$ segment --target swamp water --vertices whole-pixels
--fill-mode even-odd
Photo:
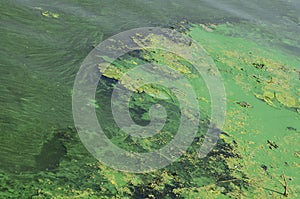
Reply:
[[[21,1],[5,1],[0,1],[0,33],[1,37],[0,70],[1,139],[0,146],[0,198],[185,198],[282,198],[284,193],[284,178],[288,185],[288,198],[299,198],[300,182],[299,170],[300,164],[299,137],[300,127],[300,96],[299,83],[300,67],[299,20],[300,6],[297,1],[251,1],[152,1],[89,1],[83,2],[71,0],[45,2],[29,0]],[[207,89],[202,81],[197,84],[201,114],[200,128],[188,152],[171,165],[151,173],[137,174],[116,171],[103,165],[89,154],[80,140],[74,127],[72,112],[72,90],[75,76],[82,62],[92,49],[105,39],[127,29],[154,26],[176,29],[192,38],[203,47],[213,59],[222,76],[226,90],[227,102],[226,120],[217,145],[205,158],[199,160],[197,153],[203,140],[203,135],[209,123],[210,101]],[[114,143],[127,150],[143,152],[158,148],[171,140],[178,127],[178,118],[180,114],[176,98],[168,94],[169,98],[160,102],[165,107],[168,114],[167,124],[164,128],[165,133],[152,139],[139,140],[119,132],[113,120],[109,106],[100,106],[110,102],[109,96],[117,78],[113,74],[107,74],[105,79],[99,83],[98,101],[92,102],[97,107],[98,119],[106,127],[106,134]],[[149,123],[148,111],[151,104],[159,102],[156,98],[144,92],[135,96],[130,106],[131,115],[136,124],[145,125]],[[174,59],[171,55],[166,59],[161,51],[138,52],[113,64],[117,66],[125,66],[133,61],[139,63],[155,62],[168,65]],[[178,60],[179,65],[186,64]]]

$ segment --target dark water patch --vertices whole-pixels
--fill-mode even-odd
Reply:
[[[48,171],[55,171],[59,169],[60,163],[63,159],[68,161],[68,150],[76,145],[80,143],[80,141],[75,128],[69,127],[65,129],[63,129],[55,130],[51,139],[45,141],[41,148],[41,150],[39,154],[35,156],[36,166],[37,170]]]
[[[35,157],[36,159],[36,165],[38,169],[43,170],[54,170],[58,168],[61,160],[67,153],[67,149],[62,140],[61,139],[62,134],[56,134],[53,138],[48,141],[44,143],[42,148],[40,154]]]

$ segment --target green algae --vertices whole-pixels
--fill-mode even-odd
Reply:
[[[281,105],[287,108],[291,108],[296,111],[298,110],[300,105],[299,102],[299,81],[298,77],[299,63],[299,59],[282,51],[278,52],[268,46],[259,46],[256,42],[243,39],[239,37],[230,37],[219,35],[220,31],[226,30],[226,25],[221,25],[216,28],[215,33],[209,34],[203,31],[200,33],[195,31],[200,42],[204,45],[206,45],[208,41],[212,43],[210,45],[207,49],[211,55],[218,57],[215,60],[221,70],[231,70],[236,73],[234,77],[239,84],[245,89],[251,90],[256,97],[273,106],[275,100]],[[210,36],[205,39],[201,38],[205,34]],[[220,51],[215,49],[221,49],[220,53],[224,56],[216,55]],[[275,97],[274,97],[269,93],[274,93]],[[252,86],[245,83],[250,82]],[[238,32],[240,28],[237,28],[236,32]],[[231,32],[234,29],[229,28]]]
[[[226,123],[217,145],[204,159],[199,159],[197,153],[203,140],[203,134],[207,129],[209,112],[209,95],[204,82],[191,80],[192,84],[197,84],[199,103],[200,108],[203,114],[199,131],[188,152],[177,161],[163,169],[145,174],[132,174],[113,170],[100,163],[95,161],[80,142],[75,129],[53,130],[54,139],[47,141],[55,146],[66,148],[66,153],[58,156],[55,166],[47,163],[38,169],[41,170],[34,174],[30,173],[14,174],[0,173],[1,197],[62,198],[218,198],[281,198],[284,190],[282,184],[283,180],[280,176],[284,173],[288,177],[289,193],[289,198],[297,198],[299,194],[299,150],[295,141],[299,140],[300,120],[297,110],[299,110],[299,81],[296,77],[299,60],[283,52],[272,50],[253,42],[240,38],[233,38],[219,33],[233,30],[225,25],[216,25],[209,27],[201,25],[196,25],[187,33],[207,50],[214,60],[223,77],[227,93],[228,107]],[[173,55],[157,51],[143,51],[135,55],[128,56],[113,62],[114,67],[105,71],[103,75],[107,78],[99,83],[100,90],[96,101],[91,101],[92,105],[97,107],[100,122],[104,125],[108,137],[117,145],[127,150],[142,152],[149,151],[161,147],[174,137],[172,132],[176,132],[178,113],[178,102],[171,92],[159,86],[133,87],[126,81],[122,82],[128,89],[135,91],[130,107],[133,119],[139,124],[147,124],[150,119],[148,113],[149,107],[154,103],[160,102],[168,110],[168,121],[161,134],[148,139],[134,139],[119,130],[113,120],[109,106],[101,106],[109,101],[109,93],[113,89],[116,82],[130,67],[149,62],[161,63],[172,67],[190,79],[194,78],[191,65]],[[268,139],[271,144],[275,142],[278,148],[269,148]],[[243,102],[252,106],[242,106],[238,102]],[[43,148],[49,149],[46,141]],[[37,163],[44,162],[38,158]]]
[[[297,70],[299,70],[299,59],[282,51],[271,49],[267,46],[260,46],[255,42],[247,41],[240,38],[224,37],[218,34],[223,30],[226,30],[226,25],[221,25],[219,31],[217,27],[215,32],[208,33],[198,29],[192,31],[191,36],[200,42],[204,45],[207,43],[209,53],[214,57],[217,65],[222,72],[228,93],[227,98],[228,101],[244,100],[254,108],[239,110],[234,106],[229,104],[227,115],[228,121],[225,128],[241,145],[241,151],[245,154],[244,163],[246,167],[244,170],[248,175],[249,178],[254,180],[256,184],[251,185],[257,189],[247,194],[250,198],[260,194],[259,198],[280,198],[283,191],[281,173],[287,173],[292,178],[288,182],[291,190],[290,197],[296,198],[299,193],[298,178],[299,163],[293,154],[297,151],[297,140],[299,140],[299,132],[287,132],[287,126],[292,126],[299,130],[300,119],[297,113],[299,106],[297,99],[299,99],[299,80],[297,76]],[[267,146],[267,138],[274,139],[280,148],[276,151],[270,150]],[[260,165],[268,165],[268,172],[264,172],[261,168]],[[264,104],[256,99],[263,100]],[[230,32],[234,29],[230,27]],[[222,49],[221,53],[218,49]]]

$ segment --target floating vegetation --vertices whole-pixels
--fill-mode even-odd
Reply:
[[[289,92],[282,92],[280,93],[275,93],[276,98],[279,102],[285,106],[292,108],[294,107],[297,108],[295,107],[300,107],[297,102],[296,99],[292,96],[291,96]]]
[[[51,17],[55,19],[59,18],[59,14],[58,13],[54,13],[49,11],[43,11],[42,14],[42,16],[49,17]]]
[[[259,99],[265,102],[269,105],[271,106],[275,106],[273,103],[274,93],[267,91],[268,92],[264,92],[263,95],[258,94],[254,93],[254,96]]]
[[[198,81],[199,76],[191,64],[173,54],[151,49],[136,50],[123,56],[116,60],[112,60],[108,57],[101,57],[104,63],[98,67],[103,76],[99,83],[95,101],[92,99],[87,102],[91,108],[96,108],[98,119],[108,138],[116,145],[126,150],[142,153],[161,148],[173,139],[178,129],[180,115],[184,114],[192,119],[188,112],[180,113],[179,100],[171,90],[159,85],[159,78],[156,84],[139,86],[143,80],[134,79],[130,76],[124,76],[130,69],[143,64],[159,64],[168,66],[187,79],[196,89],[201,115],[198,131],[191,146],[178,160],[165,168],[148,173],[128,173],[114,170],[97,161],[85,148],[81,142],[75,128],[69,128],[51,131],[51,135],[41,144],[39,153],[35,153],[35,166],[34,171],[18,173],[0,171],[0,198],[108,198],[264,198],[281,198],[284,194],[291,198],[299,197],[299,148],[295,141],[299,139],[299,115],[294,111],[300,109],[300,105],[298,72],[295,68],[299,62],[280,52],[271,51],[248,40],[229,37],[222,33],[231,31],[233,24],[205,25],[194,25],[184,22],[177,25],[183,33],[187,34],[204,46],[215,61],[224,79],[228,100],[228,109],[226,123],[217,143],[209,154],[200,160],[198,154],[210,121],[210,95],[203,81]],[[154,103],[164,107],[167,113],[166,124],[156,135],[149,138],[136,138],[120,130],[114,120],[110,104],[110,97],[119,80],[120,84],[133,93],[129,106],[131,119],[139,125],[147,125],[151,121],[149,110]],[[178,44],[172,40],[162,41],[160,37],[151,38],[144,35],[135,35],[144,38],[143,42],[153,42],[158,45],[162,43],[179,48]],[[167,73],[163,68],[156,68],[168,78],[176,81],[181,76]],[[44,17],[55,17],[50,12],[44,11]],[[185,46],[194,47],[194,43],[185,43]],[[191,86],[184,85],[184,89],[191,89]],[[150,65],[148,73],[155,69]],[[133,125],[126,127],[134,129]],[[132,38],[134,43],[139,41]],[[284,170],[284,177],[280,176]],[[142,42],[137,44],[143,46]]]
[[[58,13],[52,12],[48,10],[44,10],[43,8],[39,7],[34,7],[34,9],[41,11],[41,15],[45,17],[50,17],[51,18],[58,19],[60,16]]]

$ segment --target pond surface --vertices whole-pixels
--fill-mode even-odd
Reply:
[[[234,31],[225,31],[224,35],[231,37],[239,37],[258,44],[263,47],[289,55],[296,60],[292,63],[294,69],[300,70],[299,60],[300,50],[300,2],[296,0],[283,1],[279,0],[250,1],[234,0],[181,0],[169,1],[155,0],[151,1],[141,0],[117,0],[113,1],[105,0],[100,1],[92,0],[85,1],[73,0],[52,1],[32,0],[1,0],[0,5],[0,92],[0,164],[1,176],[15,174],[10,180],[19,179],[23,182],[32,178],[31,174],[45,172],[59,168],[59,163],[69,151],[77,151],[78,156],[73,158],[79,161],[87,153],[82,145],[78,149],[74,149],[74,144],[81,145],[75,135],[72,112],[72,90],[75,76],[82,62],[92,49],[105,39],[113,35],[129,29],[150,26],[154,27],[178,28],[182,23],[187,29],[197,24],[229,24]],[[299,133],[299,114],[293,117],[289,132]],[[0,191],[9,192],[9,188],[0,186]],[[285,111],[282,116],[291,117]],[[271,111],[265,116],[270,116],[272,111],[265,109]],[[88,160],[94,162],[93,157]],[[65,140],[71,140],[64,144]],[[300,192],[293,190],[295,194]],[[8,196],[18,195],[16,193]]]

